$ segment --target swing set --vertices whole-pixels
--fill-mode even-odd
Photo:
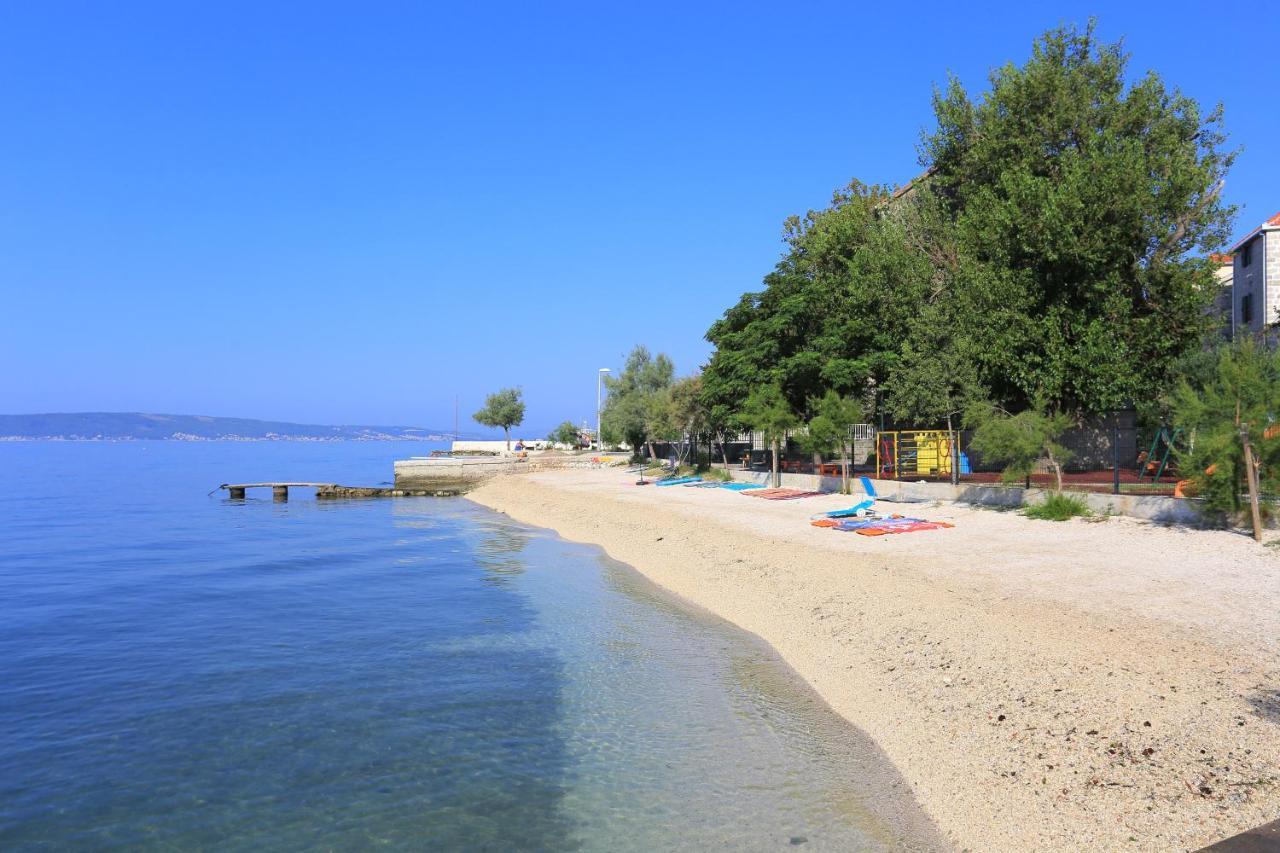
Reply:
[[[1169,429],[1162,425],[1153,438],[1151,446],[1147,453],[1139,459],[1140,467],[1138,482],[1142,482],[1150,474],[1152,484],[1158,483],[1161,477],[1167,470],[1170,474],[1174,473],[1170,468],[1170,459],[1174,452],[1175,445],[1182,433],[1181,428]]]

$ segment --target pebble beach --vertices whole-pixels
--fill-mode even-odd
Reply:
[[[911,505],[910,513],[953,524],[954,528],[875,538],[812,527],[810,516],[851,503],[837,494],[786,502],[754,500],[728,490],[637,487],[634,476],[615,470],[545,472],[496,478],[469,495],[470,499],[576,541],[593,543],[679,596],[763,638],[836,711],[874,739],[908,783],[923,810],[957,849],[1004,851],[1101,849],[1193,850],[1280,817],[1280,552],[1229,531],[1171,528],[1121,518],[1057,523],[955,504]]]

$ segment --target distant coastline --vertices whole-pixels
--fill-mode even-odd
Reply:
[[[412,426],[320,425],[208,416],[140,413],[50,413],[19,415],[0,415],[0,441],[122,441],[155,440],[196,442],[213,441],[446,441],[455,438],[452,433],[430,428]]]

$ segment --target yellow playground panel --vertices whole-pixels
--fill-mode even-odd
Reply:
[[[950,476],[952,468],[951,442],[947,430],[902,430],[877,433],[876,462],[877,477],[881,479],[896,479],[904,477],[933,477]],[[959,438],[958,432],[955,436],[958,452]]]

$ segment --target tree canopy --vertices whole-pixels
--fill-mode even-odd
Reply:
[[[1051,30],[1035,42],[1031,59],[1021,67],[1009,64],[991,73],[990,89],[975,102],[955,78],[933,96],[938,128],[922,141],[930,188],[949,212],[965,262],[959,267],[957,323],[972,340],[981,378],[995,400],[1023,407],[1035,398],[1076,414],[1111,410],[1168,382],[1171,365],[1187,349],[1201,344],[1215,279],[1206,255],[1225,244],[1234,211],[1219,199],[1220,184],[1235,155],[1222,149],[1221,108],[1203,114],[1197,102],[1168,87],[1154,71],[1126,86],[1127,56],[1119,45],[1098,42],[1092,21],[1086,29]]]
[[[507,447],[510,451],[510,431],[511,427],[520,425],[523,421],[525,410],[521,389],[517,387],[503,389],[487,396],[484,407],[473,415],[473,419],[484,426],[501,427],[504,431]]]
[[[798,427],[799,419],[776,383],[756,386],[743,405],[739,421],[747,429],[762,433],[764,438],[771,446],[773,481],[775,487],[779,485],[779,445],[786,437],[788,432]]]
[[[580,441],[580,433],[579,429],[572,421],[566,420],[559,424],[548,436],[548,441],[554,444],[564,444],[576,449],[579,445]]]
[[[1223,246],[1235,211],[1219,198],[1219,188],[1235,154],[1225,150],[1220,108],[1206,112],[1153,72],[1129,82],[1128,57],[1119,45],[1101,43],[1090,25],[1053,30],[1038,38],[1026,63],[993,70],[988,91],[974,99],[955,78],[933,96],[936,126],[922,137],[923,176],[897,191],[856,181],[835,194],[829,207],[786,220],[783,256],[759,290],[747,293],[707,330],[715,350],[703,373],[704,399],[714,421],[741,413],[754,390],[774,384],[794,412],[808,419],[827,391],[864,400],[912,427],[940,426],[975,402],[991,403],[1012,414],[1034,409],[1047,419],[1060,412],[1077,420],[1153,396],[1172,384],[1179,359],[1203,343],[1216,282],[1207,255]]]
[[[604,437],[611,442],[624,441],[634,449],[670,435],[671,428],[667,420],[667,405],[664,397],[673,382],[674,366],[670,358],[663,353],[654,357],[643,345],[637,345],[629,355],[621,372],[616,376],[606,376],[605,381],[607,396],[602,409],[601,424]]]

